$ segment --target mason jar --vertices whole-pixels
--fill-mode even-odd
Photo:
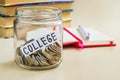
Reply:
[[[23,68],[33,70],[39,70],[48,69],[56,67],[61,63],[62,59],[62,54],[63,48],[62,44],[63,38],[63,32],[61,14],[62,14],[60,9],[53,7],[37,6],[34,6],[30,7],[23,7],[16,9],[16,18],[14,22],[14,33],[15,57],[15,61],[17,65]]]

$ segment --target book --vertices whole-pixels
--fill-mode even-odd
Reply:
[[[71,27],[72,23],[72,20],[67,20],[63,22],[63,27],[67,27],[65,28]]]
[[[0,37],[5,38],[9,38],[13,37],[13,28],[0,28]]]
[[[5,17],[3,18],[10,17],[14,17],[16,15],[11,16],[7,14],[1,14],[0,12],[0,17]],[[66,9],[64,10],[60,10],[63,12],[73,12],[73,9]]]
[[[52,7],[56,7],[60,9],[65,11],[65,10],[69,11],[66,9],[71,9],[72,2],[61,2],[57,3],[59,2],[55,3],[56,2],[52,3],[40,2],[42,3],[37,3],[27,4],[14,6],[0,6],[0,12],[1,16],[14,16],[15,14],[15,9],[18,8],[28,6],[45,6]]]
[[[70,2],[74,0],[0,0],[0,5],[5,6],[7,6],[14,5],[12,6],[17,5],[23,4],[30,3],[28,4],[33,3],[46,2],[50,2],[48,3],[55,2]]]
[[[77,27],[71,27],[69,28],[64,28],[63,31],[63,46],[65,47],[70,46],[74,46],[79,48],[83,48],[98,47],[112,46],[116,46],[115,42],[114,42],[113,38],[112,38],[109,36],[103,33],[92,28],[85,27],[84,30],[88,32],[90,35],[89,39],[87,40],[86,40],[83,38],[81,33],[80,32],[79,28]]]
[[[15,17],[7,17],[3,18],[5,17],[0,17],[0,29],[1,27],[4,28],[8,28],[13,27],[13,22],[15,19]]]
[[[4,27],[5,28],[9,27],[13,27],[13,23],[15,19],[15,17],[0,17],[0,27]],[[72,20],[71,17],[71,12],[62,12],[62,19],[64,22]],[[67,26],[66,24],[65,26]]]

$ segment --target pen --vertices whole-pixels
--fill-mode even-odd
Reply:
[[[87,32],[85,30],[82,26],[79,25],[79,31],[84,39],[87,40],[90,38],[90,34]]]

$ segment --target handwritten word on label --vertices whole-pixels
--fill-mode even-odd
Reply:
[[[54,43],[55,42],[59,40],[58,37],[57,33],[54,31],[50,33],[40,37],[41,38],[34,39],[30,42],[20,48],[25,57],[28,56],[33,53],[36,52],[36,51],[41,49],[49,45]]]

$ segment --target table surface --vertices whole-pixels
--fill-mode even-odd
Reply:
[[[87,27],[91,27],[103,32],[113,37],[117,45],[118,46],[112,47],[107,47],[91,48],[79,49],[70,47],[68,48],[64,48],[63,53],[63,60],[61,64],[56,68],[48,70],[42,71],[31,71],[19,68],[14,62],[14,50],[13,39],[0,39],[0,80],[120,80],[120,33],[120,0],[75,0],[75,1],[72,6],[72,7],[74,10],[74,12],[72,14],[72,24],[73,28],[75,26],[82,25]]]

